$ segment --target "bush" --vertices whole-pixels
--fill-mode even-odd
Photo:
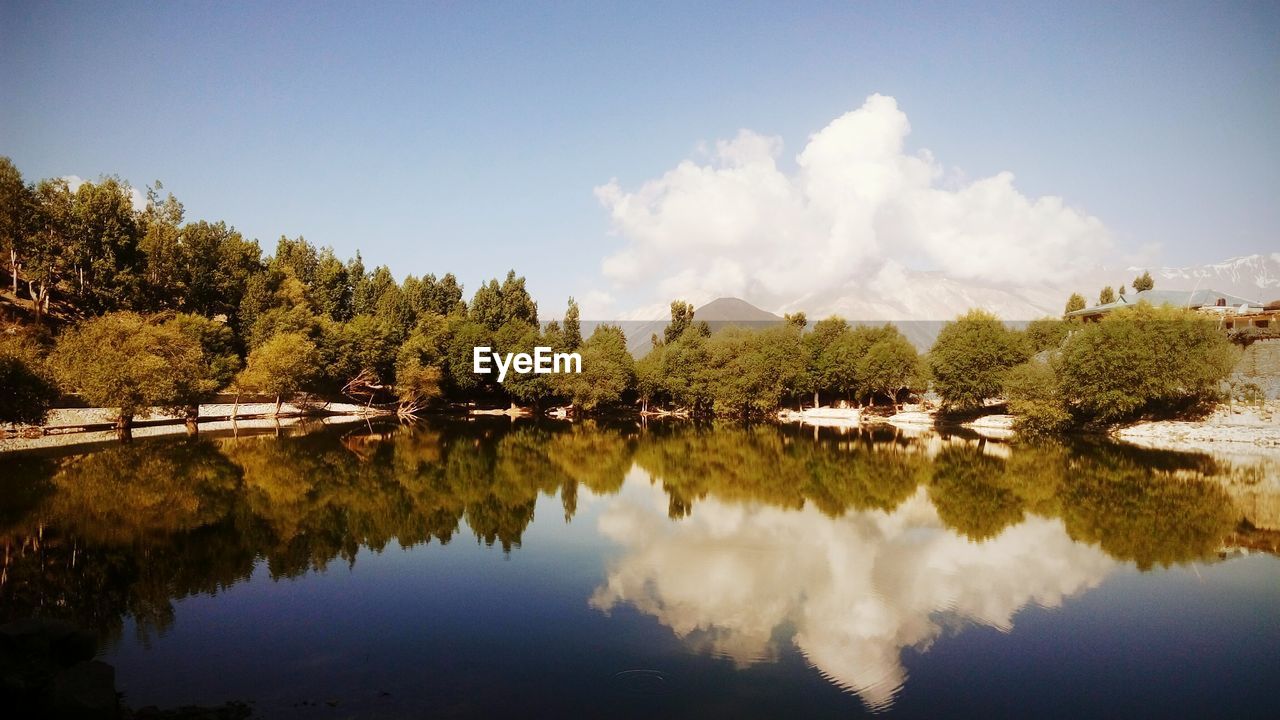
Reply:
[[[929,354],[928,361],[934,388],[941,398],[944,410],[968,410],[980,407],[986,399],[1001,395],[1004,377],[1009,369],[1025,361],[1028,357],[1025,345],[1018,333],[1007,328],[996,316],[981,310],[973,310],[943,327]]]
[[[49,407],[58,398],[58,391],[53,378],[42,359],[35,343],[22,336],[9,334],[0,334],[0,423],[40,425],[45,420]]]
[[[147,416],[153,406],[175,413],[182,412],[191,401],[211,389],[208,374],[210,370],[199,342],[172,323],[156,325],[136,313],[118,312],[90,319],[63,334],[58,341],[51,359],[58,379],[64,386],[77,391],[92,405],[119,409],[119,426],[128,428],[134,416]]]
[[[1062,430],[1070,424],[1072,418],[1065,401],[1055,369],[1047,362],[1032,360],[1010,370],[1005,379],[1004,387],[1010,413],[1014,415],[1014,429],[1020,434],[1033,436],[1051,434]]]
[[[1240,354],[1217,327],[1216,320],[1192,311],[1144,304],[1110,313],[1099,322],[1085,325],[1064,344],[1060,363],[1061,385],[1067,404],[1082,416],[1109,424],[1129,419],[1149,410],[1166,409],[1217,399],[1220,385],[1231,372]]]

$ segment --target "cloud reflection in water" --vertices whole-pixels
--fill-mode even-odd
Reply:
[[[668,499],[657,484],[611,498],[599,521],[600,532],[626,549],[589,602],[602,612],[624,603],[656,618],[684,640],[728,657],[741,666],[777,658],[776,630],[794,627],[793,643],[826,679],[857,694],[870,709],[887,709],[907,678],[900,656],[904,647],[925,651],[942,632],[944,616],[1010,631],[1015,613],[1029,603],[1055,608],[1066,597],[1096,586],[1118,564],[1097,547],[1072,541],[1061,520],[1032,515],[985,541],[974,543],[944,526],[923,488],[891,512],[867,511],[831,518],[811,507],[791,511],[755,503],[728,503],[708,497],[690,516],[674,523],[667,518]]]

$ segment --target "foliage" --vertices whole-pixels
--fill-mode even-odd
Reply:
[[[1105,286],[1099,294],[1099,299],[1098,301],[1099,305],[1104,305],[1116,302],[1116,295],[1114,289],[1110,286]]]
[[[1070,325],[1065,321],[1055,318],[1044,318],[1031,321],[1024,331],[1027,351],[1032,354],[1058,348],[1070,332]]]
[[[38,425],[43,423],[50,407],[59,395],[55,380],[47,368],[36,343],[23,335],[0,332],[0,424],[7,423]]]
[[[1000,395],[1005,374],[1011,368],[1025,361],[1027,357],[1026,347],[1017,333],[1008,329],[995,315],[979,310],[973,310],[944,326],[929,353],[928,362],[935,391],[941,396],[944,409],[961,411],[978,408],[986,400]]]
[[[582,372],[578,374],[568,374],[561,376],[564,380],[564,394],[568,395],[575,407],[590,412],[601,408],[620,404],[628,392],[635,385],[636,363],[627,349],[625,334],[620,328],[610,325],[599,325],[579,349],[582,360]]]
[[[315,344],[303,334],[295,332],[282,332],[271,337],[250,352],[244,369],[237,379],[237,386],[243,390],[265,393],[277,397],[277,402],[289,398],[308,387],[316,380],[320,362],[320,354]]]
[[[919,357],[915,347],[892,326],[885,326],[883,335],[871,345],[855,367],[860,389],[874,399],[878,394],[887,397],[896,410],[900,393],[912,388],[922,389]]]
[[[1009,412],[1014,415],[1014,429],[1022,435],[1043,435],[1057,432],[1067,427],[1072,419],[1064,398],[1056,370],[1047,362],[1034,359],[1010,369],[1004,380],[1004,394],[1008,401]]]
[[[1069,313],[1085,309],[1086,305],[1086,301],[1084,297],[1077,293],[1072,293],[1067,302],[1064,312]]]
[[[1193,311],[1165,306],[1157,308],[1143,302],[1132,308],[1110,313],[1099,322],[1084,325],[1065,342],[1058,366],[1065,401],[1076,415],[1106,423],[1118,422],[1152,409],[1175,408],[1216,399],[1220,383],[1229,375],[1239,355],[1216,326],[1216,321]]]
[[[153,405],[177,413],[193,401],[216,389],[215,362],[207,360],[199,340],[176,323],[154,324],[136,313],[117,312],[90,319],[66,332],[59,338],[52,357],[52,363],[59,380],[66,389],[80,394],[94,406],[119,408],[121,425],[126,427],[134,416],[148,416]]]
[[[1152,290],[1154,287],[1154,281],[1149,272],[1150,271],[1144,271],[1142,275],[1135,277],[1131,284],[1135,291],[1143,291]]]

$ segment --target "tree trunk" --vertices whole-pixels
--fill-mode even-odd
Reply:
[[[814,404],[814,408],[820,407],[820,400],[819,391],[815,390],[813,394]]]
[[[281,394],[276,396],[275,409],[274,416],[278,418],[280,415],[282,404],[282,398]]]
[[[19,264],[17,261],[17,253],[16,249],[11,249],[10,258],[13,292],[16,301],[19,290]]]
[[[118,416],[116,422],[116,431],[118,439],[125,441],[131,440],[132,434],[133,414],[127,414],[122,411]]]
[[[199,405],[191,405],[186,407],[185,411],[184,422],[188,434],[193,435],[198,434],[198,427]]]

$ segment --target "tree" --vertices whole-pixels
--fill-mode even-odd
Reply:
[[[1231,373],[1239,353],[1218,329],[1216,320],[1196,312],[1167,306],[1157,308],[1145,302],[1107,315],[1099,322],[1087,324],[1065,342],[1059,364],[1063,394],[1075,414],[1104,423],[1115,423],[1154,409],[1172,409],[1209,402],[1217,398],[1220,383]]]
[[[75,223],[75,214],[73,197],[66,180],[60,178],[41,181],[36,185],[33,196],[35,210],[29,230],[30,234],[24,244],[28,249],[26,265],[26,280],[36,323],[40,323],[49,310],[54,290],[69,272],[72,241]]]
[[[443,394],[448,350],[448,320],[441,315],[429,314],[422,319],[398,350],[395,367],[395,390],[400,403],[400,411],[405,414],[414,414]]]
[[[264,393],[275,397],[275,414],[279,415],[283,401],[306,388],[316,379],[321,362],[320,354],[315,344],[304,335],[294,332],[284,332],[272,336],[251,352],[237,382],[238,386],[244,389]]]
[[[311,290],[313,302],[319,311],[331,319],[339,322],[349,320],[353,313],[353,289],[349,278],[347,266],[338,259],[331,248],[325,247],[319,253],[315,269],[314,279]]]
[[[997,317],[983,310],[973,310],[944,326],[929,353],[928,362],[934,387],[942,399],[944,409],[951,411],[965,411],[981,407],[984,401],[1001,395],[1005,372],[1027,359],[1026,349],[1017,333],[1008,329]]]
[[[1111,286],[1105,286],[1099,294],[1099,305],[1104,305],[1116,302],[1116,297],[1115,292]]]
[[[693,324],[695,311],[693,305],[683,300],[674,300],[670,306],[670,322],[664,330],[664,341],[669,344],[682,336]]]
[[[33,189],[25,184],[20,173],[8,157],[0,156],[0,249],[8,263],[14,297],[18,295],[21,269],[25,254],[25,246],[35,211],[35,199]]]
[[[1126,294],[1126,286],[1121,285],[1118,290],[1118,294],[1119,298],[1124,298]]]
[[[915,347],[892,326],[886,326],[890,331],[885,336],[873,343],[857,364],[857,376],[860,384],[873,398],[877,394],[887,395],[896,413],[898,407],[898,397],[902,392],[920,384],[919,356]]]
[[[574,298],[570,296],[561,331],[562,335],[562,344],[567,351],[573,351],[581,345],[583,340],[582,336],[579,316],[580,312],[579,307]]]
[[[1047,362],[1034,359],[1011,369],[1004,379],[1004,390],[1010,412],[1014,417],[1014,429],[1020,434],[1032,436],[1056,433],[1066,427],[1072,420],[1056,370]]]
[[[265,310],[270,288],[278,281],[264,271],[260,248],[255,241],[245,240],[239,232],[222,222],[213,223],[201,221],[185,224],[181,232],[182,250],[177,280],[182,293],[181,306],[189,312],[209,317],[224,315],[239,333],[251,327],[254,313]],[[247,304],[244,299],[252,295]]]
[[[55,381],[40,355],[38,346],[28,338],[19,334],[0,333],[0,423],[39,425],[44,422],[49,409],[59,395]]]
[[[844,319],[834,316],[816,322],[811,331],[802,337],[806,353],[806,376],[803,381],[803,391],[813,393],[813,402],[815,407],[820,405],[821,393],[834,391],[826,380],[832,375],[827,364],[833,359],[825,353],[836,340],[849,333],[849,325]]]
[[[184,213],[184,207],[171,192],[162,200],[159,193],[164,187],[160,180],[147,189],[147,204],[139,219],[142,231],[138,246],[143,256],[143,289],[146,309],[153,310],[175,307],[179,304],[183,294],[180,272],[185,248],[181,236],[181,226]]]
[[[807,318],[804,312],[798,312],[794,314],[788,313],[784,315],[784,323],[794,327],[799,330],[803,330],[807,325]]]
[[[1077,293],[1073,293],[1068,300],[1064,312],[1068,314],[1076,311],[1085,309],[1086,305],[1086,301],[1084,297]]]
[[[158,325],[133,312],[117,312],[90,319],[67,331],[59,338],[52,357],[52,364],[58,379],[69,390],[76,391],[94,406],[118,408],[117,428],[127,433],[135,416],[147,417],[154,406],[175,414],[183,411],[192,397],[208,386],[208,367],[200,344],[173,324]]]
[[[635,363],[635,372],[636,376],[635,389],[641,404],[641,413],[648,413],[650,405],[654,402],[662,391],[664,386],[663,366],[665,346],[659,345],[654,347],[643,357]]]
[[[1057,348],[1066,337],[1069,332],[1069,326],[1067,322],[1056,318],[1042,318],[1030,322],[1024,331],[1028,351],[1033,354],[1047,350]]]
[[[1132,283],[1134,290],[1138,292],[1152,290],[1154,287],[1154,281],[1149,272],[1150,271],[1144,271],[1142,275],[1135,278]]]
[[[184,408],[186,424],[194,431],[198,418],[198,405],[231,382],[240,368],[240,359],[236,349],[236,340],[230,327],[224,322],[188,313],[180,313],[164,324],[166,328],[172,328],[200,349],[200,366],[197,374],[181,387],[173,401]]]
[[[69,242],[64,248],[70,267],[69,278],[79,309],[98,313],[119,309],[136,309],[142,296],[140,290],[144,274],[144,257],[138,246],[141,236],[139,217],[132,206],[132,190],[128,184],[114,177],[106,177],[96,183],[83,182],[72,195],[72,221]]]
[[[635,384],[635,362],[628,350],[625,335],[619,327],[601,324],[597,326],[590,337],[585,340],[579,350],[582,361],[582,373],[563,375],[565,389],[575,408],[588,412],[619,404]]]

